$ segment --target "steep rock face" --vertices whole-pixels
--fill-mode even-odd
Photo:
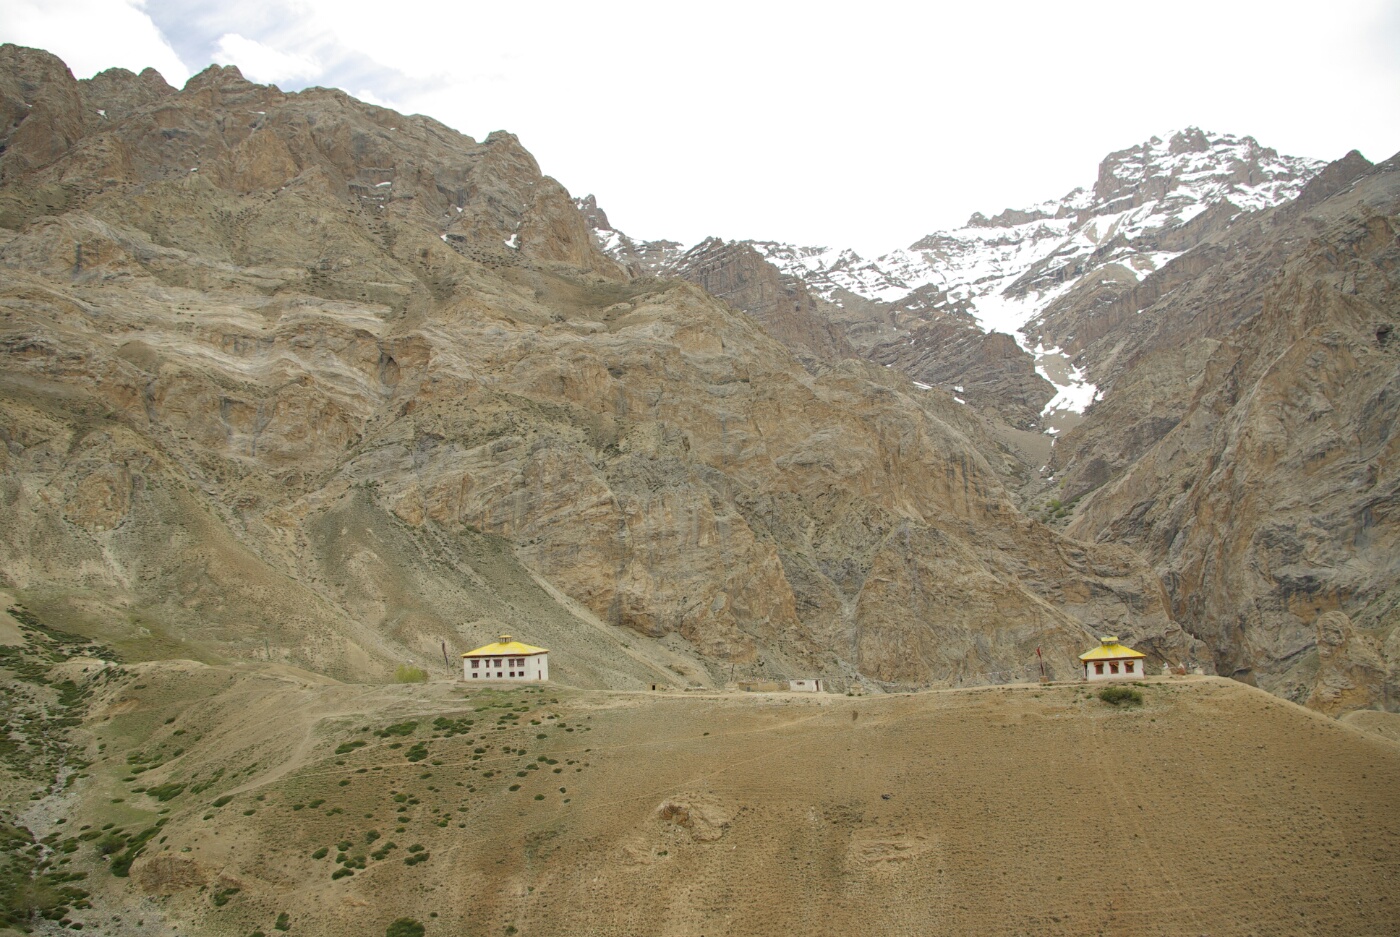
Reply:
[[[687,251],[668,266],[666,273],[697,284],[708,293],[751,315],[772,335],[808,365],[834,362],[856,354],[851,346],[819,308],[820,304],[800,281],[782,275],[749,245],[709,238]]]
[[[984,425],[948,394],[919,390],[886,368],[850,360],[813,376],[754,321],[683,281],[629,280],[591,245],[584,217],[509,134],[477,144],[440,126],[317,89],[292,96],[246,82],[232,69],[208,69],[180,92],[128,95],[130,114],[100,119],[58,158],[0,187],[0,345],[4,399],[0,569],[9,583],[57,615],[126,629],[133,644],[188,641],[223,657],[270,656],[357,678],[407,656],[430,665],[443,641],[466,644],[506,627],[557,649],[562,680],[629,687],[682,674],[684,682],[815,673],[905,685],[994,680],[1025,672],[1038,645],[1055,673],[1068,676],[1090,633],[1109,627],[1173,663],[1200,651],[1173,623],[1152,571],[1118,548],[1072,543],[1018,514],[979,448]],[[35,192],[62,191],[64,210],[42,208]]]
[[[632,276],[674,276],[691,282],[758,320],[768,333],[788,347],[809,368],[838,361],[856,354],[825,302],[814,297],[801,280],[785,275],[765,260],[748,242],[728,242],[711,237],[686,250],[678,241],[637,241],[614,229],[593,195],[574,201],[590,229],[597,247],[615,260]]]
[[[3,123],[0,138],[0,182],[56,160],[82,136],[89,121],[77,83],[62,61],[47,52],[7,44],[0,46],[0,119]]]
[[[1263,214],[1172,263],[1201,263],[1204,269],[1140,312],[1133,328],[1109,333],[1121,377],[1085,425],[1065,438],[1061,466],[1078,490],[1092,491],[1069,529],[1075,535],[1134,545],[1159,566],[1182,623],[1210,645],[1219,669],[1300,700],[1336,696],[1324,683],[1313,689],[1320,614],[1342,611],[1374,635],[1387,656],[1396,653],[1397,525],[1393,510],[1400,488],[1395,459],[1400,373],[1396,341],[1400,214],[1400,160],[1355,174],[1361,166],[1352,158],[1320,181],[1326,192]],[[1384,697],[1395,700],[1393,672]]]
[[[1045,405],[1055,396],[1055,386],[1037,373],[1033,359],[1022,350],[1013,337],[1002,332],[983,332],[964,302],[953,301],[943,292],[927,285],[894,302],[873,307],[866,305],[868,324],[856,325],[856,314],[838,318],[861,336],[865,356],[878,363],[901,370],[923,384],[951,389],[958,399],[995,414],[1014,428],[1036,428]]]

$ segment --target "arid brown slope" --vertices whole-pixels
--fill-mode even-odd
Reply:
[[[405,117],[320,88],[289,95],[212,67],[177,92],[121,71],[77,83],[47,54],[6,46],[1,57],[25,118],[1,161],[0,348],[5,353],[0,568],[26,601],[70,627],[99,628],[111,642],[161,639],[167,655],[184,640],[207,659],[280,659],[352,679],[379,676],[397,659],[442,667],[441,645],[475,644],[504,627],[558,651],[561,680],[582,685],[715,684],[734,676],[865,678],[905,686],[1024,676],[1040,646],[1054,672],[1067,675],[1093,630],[1116,629],[1161,660],[1188,660],[1197,649],[1167,615],[1159,584],[1131,552],[1070,542],[1019,514],[980,450],[984,425],[944,393],[920,391],[880,367],[852,361],[812,375],[755,322],[684,282],[624,278],[597,250],[573,201],[507,133],[477,143],[423,117]],[[100,99],[107,117],[83,114],[79,136],[58,149],[25,142],[24,125],[67,127],[48,101]]]
[[[1400,495],[1397,449],[1400,420],[1400,160],[1371,167],[1354,153],[1315,179],[1296,202],[1247,219],[1169,264],[1106,314],[1121,321],[1098,333],[1082,321],[1083,335],[1103,335],[1087,352],[1111,384],[1085,424],[1062,440],[1056,455],[1070,497],[1092,491],[1068,531],[1075,535],[1139,548],[1158,567],[1172,595],[1175,615],[1211,647],[1218,669],[1331,712],[1360,706],[1394,708],[1400,700],[1400,524],[1394,510]]]
[[[587,693],[555,689],[471,693],[451,684],[371,689],[177,663],[138,665],[99,691],[91,719],[90,774],[61,803],[68,824],[55,826],[54,800],[36,807],[36,831],[60,839],[110,823],[126,838],[166,818],[123,879],[109,876],[91,840],[79,841],[72,867],[89,871],[95,909],[71,913],[98,934],[121,933],[140,915],[147,934],[245,935],[286,913],[294,934],[378,934],[399,916],[426,922],[428,934],[681,934],[866,933],[1116,935],[1384,934],[1393,931],[1400,853],[1400,746],[1218,677],[1143,684],[1141,707],[1114,708],[1076,686],[948,691],[885,698]]]

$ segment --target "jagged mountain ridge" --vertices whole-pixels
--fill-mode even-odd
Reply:
[[[976,212],[962,228],[930,234],[903,249],[868,260],[850,249],[805,247],[764,240],[743,241],[812,293],[837,307],[827,314],[843,326],[854,346],[866,357],[899,368],[918,380],[960,392],[978,405],[996,410],[1013,425],[1056,432],[1072,424],[1096,396],[1091,363],[1061,349],[1075,338],[1027,326],[1055,300],[1091,274],[1138,281],[1243,212],[1260,210],[1294,198],[1324,164],[1318,160],[1280,155],[1252,139],[1190,128],[1110,154],[1101,162],[1095,184],[1024,209],[1007,209],[990,218]],[[674,242],[636,242],[609,227],[594,227],[600,246],[619,261],[650,272],[676,271],[686,253]],[[985,343],[984,333],[1010,334],[1033,361],[1012,363],[1016,352],[998,340]],[[941,353],[951,340],[973,350],[946,357]]]

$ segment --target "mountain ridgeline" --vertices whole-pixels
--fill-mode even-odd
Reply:
[[[1109,156],[1091,189],[941,233],[879,259],[759,241],[637,242],[614,229],[593,198],[574,200],[508,132],[477,141],[425,117],[401,115],[323,88],[288,94],[213,66],[176,91],[154,73],[114,69],[80,82],[48,52],[0,46],[0,486],[0,579],[33,610],[128,656],[280,661],[345,680],[379,681],[405,660],[446,676],[444,655],[508,631],[550,648],[557,679],[580,687],[717,686],[733,680],[822,676],[835,688],[905,689],[1034,679],[1039,650],[1052,677],[1075,677],[1078,653],[1108,630],[1164,665],[1233,675],[1328,712],[1400,705],[1397,422],[1400,165],[1348,156],[1331,165],[1281,156],[1249,139],[1187,131]]]

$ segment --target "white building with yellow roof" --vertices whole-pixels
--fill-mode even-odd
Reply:
[[[509,635],[501,635],[498,642],[488,644],[463,654],[464,681],[515,681],[544,682],[549,680],[548,650],[516,641]]]
[[[1090,682],[1120,679],[1137,679],[1145,674],[1145,654],[1119,643],[1119,637],[1114,635],[1100,637],[1100,645],[1079,656],[1084,668],[1084,678]]]

